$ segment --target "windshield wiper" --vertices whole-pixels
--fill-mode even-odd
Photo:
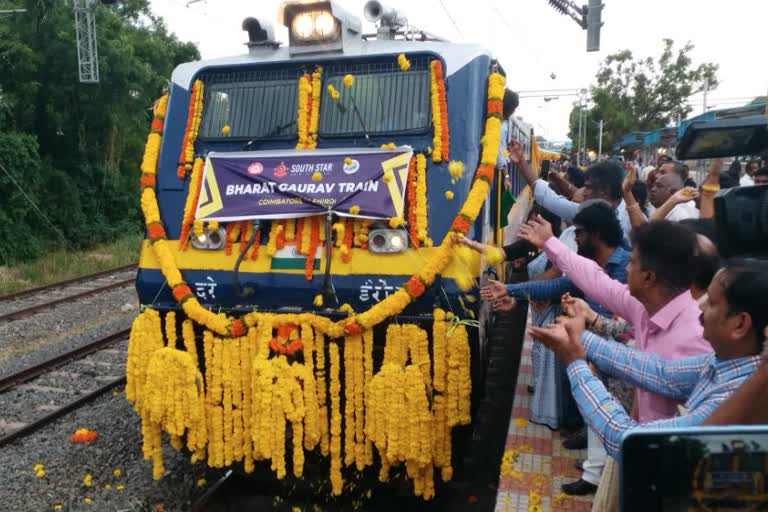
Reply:
[[[267,139],[274,137],[278,135],[285,130],[292,127],[296,125],[296,121],[294,120],[289,122],[282,125],[277,126],[270,132],[260,137],[252,139],[242,145],[242,150],[247,151],[253,150],[255,145],[263,142]]]

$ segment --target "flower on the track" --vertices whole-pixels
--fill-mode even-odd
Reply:
[[[117,486],[116,484],[116,489],[119,490],[123,490],[125,486],[122,484],[118,484]]]
[[[37,478],[41,478],[45,477],[45,471],[44,467],[42,463],[38,463],[33,466],[33,470]]]
[[[91,473],[86,473],[83,479],[83,485],[85,485],[87,487],[91,487],[93,478]]]
[[[112,485],[108,483],[105,483],[104,485],[104,489],[111,489],[112,487]]]
[[[87,428],[80,428],[69,438],[74,442],[90,442],[96,439],[98,435],[95,430],[91,430]]]
[[[122,472],[120,468],[115,468],[113,471],[113,475],[116,477],[120,477],[122,474]]]
[[[206,479],[201,477],[202,478],[197,479],[196,483],[197,487],[201,487],[205,486],[207,482]]]
[[[87,496],[84,498],[84,502],[87,504],[91,504],[93,500],[92,499],[91,497]]]
[[[53,505],[53,509],[56,510],[61,510],[63,507],[64,506],[60,503],[56,503]]]

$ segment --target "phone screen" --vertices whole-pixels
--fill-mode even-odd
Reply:
[[[626,512],[644,511],[673,512],[720,512],[740,510],[768,510],[768,428],[739,430],[733,426],[689,431],[681,430],[674,433],[646,433],[628,436],[622,446],[621,471],[621,490],[622,510]]]

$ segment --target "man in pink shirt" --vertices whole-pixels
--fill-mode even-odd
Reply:
[[[622,284],[609,278],[595,262],[577,255],[552,236],[551,226],[539,217],[520,229],[520,237],[544,249],[549,259],[581,289],[585,294],[634,326],[637,349],[655,354],[666,359],[676,359],[711,352],[711,345],[703,338],[703,331],[699,318],[701,311],[689,288],[693,281],[695,269],[692,261],[696,253],[697,242],[696,235],[687,228],[668,221],[659,221],[645,224],[635,229],[632,234],[633,248],[631,260],[627,268],[627,285]],[[680,402],[643,390],[637,390],[638,419],[641,423],[675,416]]]

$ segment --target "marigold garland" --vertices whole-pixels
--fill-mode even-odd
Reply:
[[[416,181],[417,177],[416,172],[416,157],[410,159],[406,186],[407,208],[407,219],[410,245],[414,248],[419,248],[420,244],[418,235],[417,216],[417,198],[416,191],[417,185]]]
[[[202,117],[204,94],[204,86],[201,80],[197,80],[193,83],[191,92],[185,131],[182,141],[181,151],[177,171],[177,175],[180,179],[184,179],[189,172],[193,168],[194,150],[194,144],[197,138]]]
[[[342,458],[341,449],[341,422],[340,399],[341,392],[339,371],[340,367],[340,361],[338,345],[334,343],[329,343],[330,367],[330,378],[329,395],[331,399],[330,428],[330,477],[333,495],[340,495],[343,488],[343,479],[341,473]]]
[[[433,60],[430,64],[430,95],[432,110],[433,132],[433,139],[432,158],[434,162],[440,162],[449,160],[449,135],[446,93],[442,62],[438,60]]]
[[[420,241],[425,242],[428,234],[427,195],[426,157],[422,154],[416,154],[416,224],[417,236]]]
[[[192,168],[192,172],[185,204],[183,217],[179,239],[179,246],[182,250],[188,247],[190,230],[194,222],[194,218],[199,198],[200,191],[202,186],[204,161],[199,158],[196,159]]]
[[[313,149],[317,147],[318,137],[319,118],[320,106],[320,101],[322,89],[322,67],[317,65],[312,75],[312,86],[310,108],[310,112],[307,143],[305,148],[309,149]]]
[[[436,309],[433,330],[433,373],[426,332],[415,325],[389,325],[382,368],[374,377],[372,331],[344,338],[345,409],[342,431],[338,345],[331,344],[330,426],[325,401],[324,334],[335,326],[329,319],[311,314],[281,314],[257,313],[249,317],[247,336],[220,339],[207,330],[202,334],[206,373],[204,382],[193,355],[194,332],[188,319],[181,324],[186,352],[163,346],[163,336],[175,318],[166,313],[165,330],[156,311],[146,310],[135,320],[129,348],[129,379],[126,393],[142,416],[146,456],[154,459],[155,476],[162,475],[161,431],[170,433],[173,445],[180,447],[185,428],[187,444],[199,461],[207,448],[209,466],[221,467],[242,461],[247,471],[253,471],[253,461],[269,459],[278,479],[287,475],[286,426],[290,421],[292,470],[297,477],[303,473],[304,451],[320,445],[320,453],[331,453],[331,477],[334,493],[341,493],[342,433],[347,465],[355,464],[359,471],[373,462],[372,445],[377,447],[382,463],[380,477],[386,478],[391,465],[403,462],[416,494],[427,499],[434,495],[433,468],[442,469],[443,478],[450,478],[450,426],[469,422],[469,349],[465,326],[459,323],[449,324],[444,313]],[[277,328],[277,337],[285,341],[301,341],[305,364],[289,364],[284,355],[271,356],[267,347]],[[135,392],[143,374],[145,378],[138,397]],[[427,397],[434,393],[431,407]],[[445,415],[442,403],[449,406]]]
[[[309,141],[309,132],[311,112],[312,89],[311,74],[305,73],[299,78],[298,89],[297,123],[298,139],[296,149],[307,149]]]

